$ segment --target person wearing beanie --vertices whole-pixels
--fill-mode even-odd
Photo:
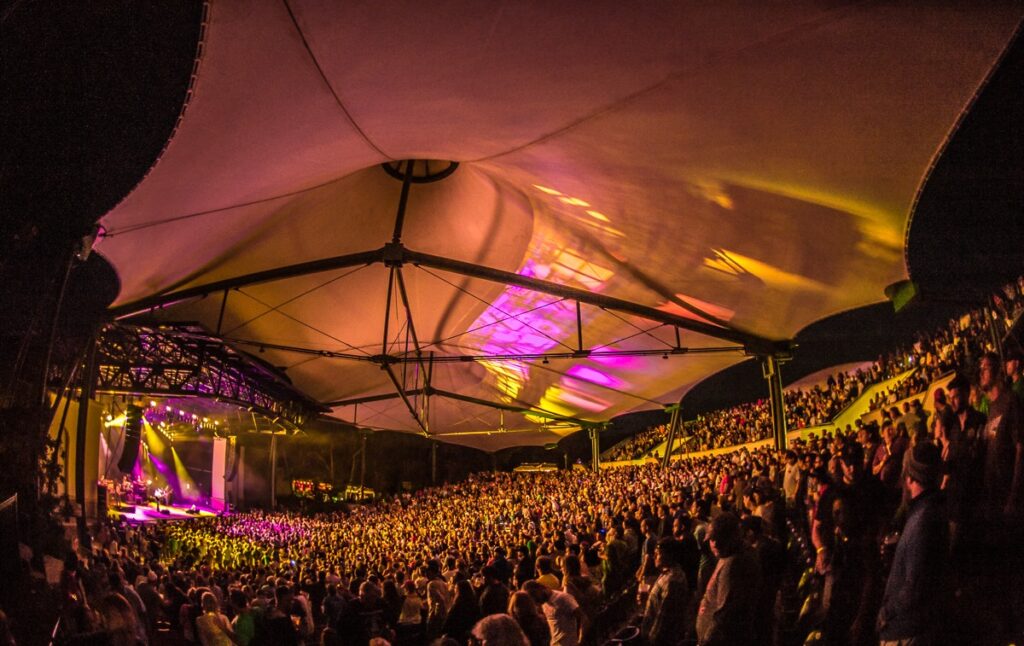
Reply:
[[[904,473],[904,480],[910,495],[909,507],[903,532],[897,545],[877,622],[878,633],[882,644],[909,642],[926,644],[937,643],[936,637],[942,634],[942,611],[945,606],[947,593],[946,568],[948,549],[948,526],[943,498],[939,488],[944,473],[940,449],[930,442],[921,441],[912,448]]]

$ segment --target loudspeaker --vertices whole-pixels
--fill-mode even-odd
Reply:
[[[108,490],[106,486],[97,484],[97,518],[104,519],[108,516]]]
[[[130,403],[126,408],[126,417],[124,427],[125,434],[122,453],[117,466],[120,473],[128,473],[133,468],[138,457],[140,447],[143,409]]]

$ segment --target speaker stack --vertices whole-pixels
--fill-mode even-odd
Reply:
[[[143,408],[130,404],[126,407],[126,417],[124,427],[125,435],[123,449],[117,466],[120,473],[127,473],[132,470],[138,457],[141,439]]]

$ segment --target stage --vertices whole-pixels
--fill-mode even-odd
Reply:
[[[185,520],[190,518],[211,517],[223,513],[209,507],[198,505],[193,506],[191,503],[185,504],[160,505],[159,512],[155,502],[149,502],[144,504],[115,505],[108,510],[108,517],[118,520],[124,520],[134,524],[150,523]]]

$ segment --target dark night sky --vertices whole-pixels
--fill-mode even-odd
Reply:
[[[5,286],[0,307],[1,335],[17,332],[33,302],[63,264],[68,244],[117,202],[143,177],[167,141],[185,98],[199,34],[202,5],[198,2],[33,2],[8,2],[0,12],[0,114],[4,115],[0,147],[0,191],[4,216],[0,220],[0,273]],[[1024,267],[1024,139],[1022,135],[1024,50],[1018,38],[949,143],[924,188],[912,220],[906,252],[911,275],[931,297],[971,297]],[[868,359],[908,338],[912,331],[933,327],[959,306],[921,301],[896,316],[887,302],[838,315],[800,332],[797,358],[783,368],[786,382],[836,363]],[[762,397],[765,389],[758,365],[747,361],[704,382],[694,390],[686,405],[690,412]],[[74,304],[102,306],[116,295],[116,276],[94,255],[87,268],[76,270],[71,292]]]

